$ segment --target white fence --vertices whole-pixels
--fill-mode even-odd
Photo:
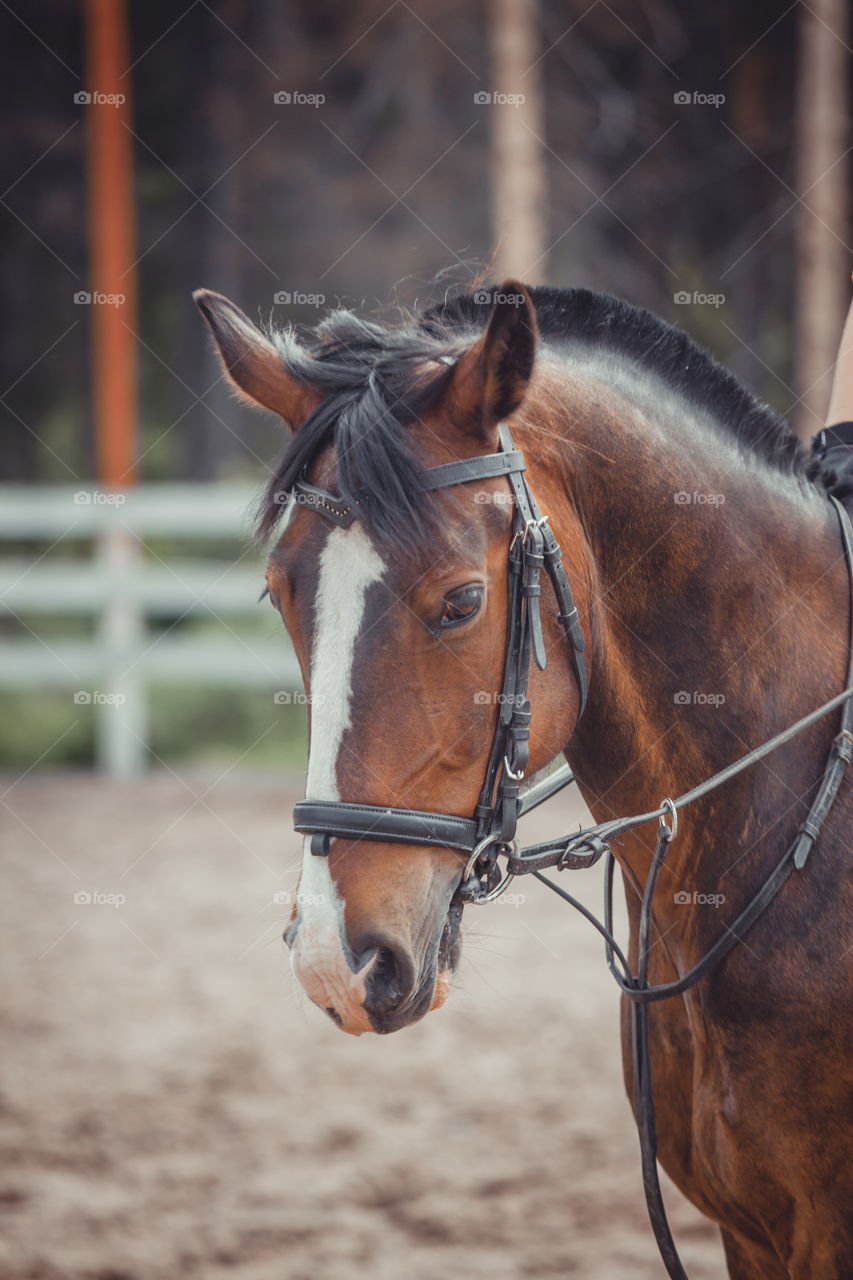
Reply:
[[[253,611],[263,584],[263,558],[251,542],[249,512],[258,492],[252,486],[151,484],[121,493],[57,486],[0,486],[0,543],[34,539],[45,545],[33,559],[5,554],[0,559],[0,616],[20,618],[28,637],[0,643],[0,687],[67,688],[82,702],[95,702],[98,767],[113,776],[126,777],[142,772],[147,760],[149,683],[158,680],[294,691],[302,688],[298,664],[284,630],[271,628],[268,642],[245,638],[230,626],[228,616]],[[156,556],[142,544],[151,537],[183,540],[242,539],[244,555],[227,561]],[[96,621],[91,640],[47,638],[38,631],[38,615],[90,616]],[[221,636],[180,635],[180,629],[154,632],[148,622],[157,618],[179,619],[203,613],[221,623]],[[91,549],[86,560],[55,554],[65,543],[86,540]]]

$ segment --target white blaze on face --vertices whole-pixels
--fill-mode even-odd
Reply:
[[[337,762],[343,736],[350,724],[354,649],[362,624],[367,593],[371,586],[380,581],[387,567],[358,522],[347,529],[334,528],[328,537],[320,557],[310,672],[311,706],[311,736],[306,799],[338,801]],[[345,1029],[356,1034],[372,1029],[363,1005],[368,966],[356,975],[350,968],[345,951],[343,904],[329,873],[328,859],[310,854],[310,837],[305,837],[299,892],[299,925],[291,950],[291,969],[308,994],[321,1007],[334,1009]]]

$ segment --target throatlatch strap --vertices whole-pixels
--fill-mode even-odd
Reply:
[[[547,517],[543,516],[525,476],[510,474],[508,480],[512,491],[516,509],[522,515],[526,530],[537,530],[542,540],[541,550],[537,548],[535,553],[542,556],[558,602],[558,618],[563,626],[570,645],[580,694],[578,720],[583,713],[588,697],[588,675],[585,656],[585,643],[571,589],[562,561],[561,550]],[[499,438],[503,449],[512,449],[513,442],[509,426],[504,423],[499,426]],[[544,646],[537,609],[536,625],[542,661],[537,654],[537,662],[541,670],[545,668]]]

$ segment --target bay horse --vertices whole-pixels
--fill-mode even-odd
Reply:
[[[535,775],[564,753],[596,822],[646,811],[712,775],[846,688],[851,605],[836,508],[851,490],[807,455],[789,428],[679,329],[610,295],[505,283],[488,306],[470,296],[448,299],[394,325],[336,310],[309,333],[261,333],[232,302],[204,290],[196,294],[229,377],[242,396],[280,415],[294,432],[261,506],[259,533],[278,536],[267,567],[268,595],[291,635],[311,702],[307,799],[326,813],[371,806],[398,819],[379,839],[368,827],[324,837],[306,833],[298,898],[285,936],[297,981],[343,1031],[389,1033],[412,1023],[445,1002],[460,953],[459,926],[472,862],[443,834],[482,804],[484,758],[505,720],[501,699],[506,662],[519,462],[470,483],[481,458],[514,451],[558,544],[583,647],[583,671],[567,637],[565,595],[554,576],[543,579],[532,644],[524,767],[504,773]],[[853,1276],[853,876],[853,791],[845,781],[813,850],[715,968],[683,993],[648,1010],[659,1161],[687,1197],[721,1228],[729,1274],[739,1280],[830,1280]],[[808,819],[837,730],[836,717],[824,716],[681,811],[678,838],[655,841],[653,820],[623,831],[613,850],[623,878],[630,926],[629,963],[658,984],[678,982],[731,928]],[[403,813],[450,816],[430,843],[394,837]],[[625,1083],[636,1111],[630,1001],[622,1000]],[[661,877],[644,925],[642,897],[650,875]],[[459,463],[465,483],[428,483]]]

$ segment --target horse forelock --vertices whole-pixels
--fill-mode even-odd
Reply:
[[[300,337],[292,329],[272,335],[287,372],[324,396],[320,404],[298,430],[285,451],[264,496],[258,514],[258,534],[265,538],[278,524],[284,496],[330,445],[336,456],[338,492],[351,504],[357,499],[379,546],[409,553],[423,545],[440,527],[435,505],[423,484],[424,468],[411,446],[410,432],[448,384],[456,357],[465,349],[457,338],[432,336],[414,325],[391,327],[363,320],[348,311],[336,311],[311,334]]]
[[[258,534],[265,538],[277,527],[283,511],[283,497],[323,451],[332,445],[337,459],[337,489],[348,502],[360,498],[364,515],[381,549],[411,553],[434,538],[441,526],[436,501],[423,487],[423,466],[412,446],[412,430],[446,389],[455,362],[487,324],[491,310],[466,294],[427,308],[395,324],[363,318],[348,310],[334,310],[315,330],[300,334],[293,328],[271,334],[288,373],[322,395],[322,402],[297,430],[280,461],[258,511]],[[847,498],[853,485],[838,480],[831,468],[811,458],[790,426],[684,332],[653,313],[606,294],[586,290],[530,288],[544,349],[568,364],[595,365],[618,384],[627,382],[688,409],[696,426],[716,439],[725,439],[761,467]]]

